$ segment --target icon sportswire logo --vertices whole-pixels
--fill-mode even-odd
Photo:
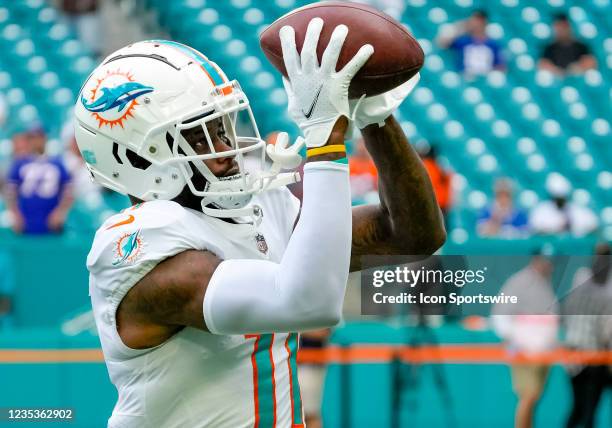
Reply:
[[[108,124],[111,128],[117,125],[123,127],[124,122],[130,117],[132,117],[134,108],[139,104],[137,99],[143,95],[154,91],[153,87],[136,82],[130,72],[114,71],[107,71],[105,75],[98,79],[94,79],[96,83],[94,87],[89,90],[91,94],[89,98],[83,95],[81,97],[81,102],[85,109],[91,112],[92,116],[98,121],[98,128]]]
[[[306,119],[310,119],[310,117],[311,117],[319,97],[322,89],[323,85],[321,85],[316,93],[316,94],[310,106],[308,111],[306,113],[302,108],[302,112]]]

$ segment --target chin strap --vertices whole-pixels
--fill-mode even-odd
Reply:
[[[299,172],[289,172],[276,174],[266,175],[265,174],[257,178],[255,181],[257,188],[256,193],[276,188],[285,186],[299,182],[301,180]]]
[[[263,212],[260,206],[253,203],[241,208],[233,208],[211,207],[211,201],[202,200],[202,212],[207,215],[217,218],[227,218],[250,217],[254,226],[259,226],[263,217]],[[264,176],[256,178],[258,188],[255,193],[259,193],[263,191],[281,187],[301,181],[300,176],[298,172],[288,172],[268,177]]]
[[[252,205],[247,207],[232,209],[212,208],[208,206],[202,206],[203,213],[212,217],[219,218],[229,218],[250,217],[252,221],[251,221],[255,226],[259,226],[262,220],[263,216],[263,212],[260,206],[256,205]]]

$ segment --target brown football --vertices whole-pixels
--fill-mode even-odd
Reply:
[[[405,27],[389,16],[369,6],[361,4],[336,1],[330,1],[311,4],[295,10],[276,20],[261,33],[260,40],[261,47],[268,60],[287,78],[286,70],[283,62],[279,31],[285,25],[293,26],[296,34],[296,44],[298,51],[301,51],[308,24],[314,17],[320,17],[324,22],[317,49],[319,62],[336,25],[344,24],[348,27],[349,32],[340,54],[337,66],[337,72],[354,56],[361,46],[368,43],[374,46],[374,53],[352,80],[349,90],[349,98],[358,98],[364,93],[369,96],[379,94],[394,88],[408,80],[418,72],[424,63],[424,54],[419,44]]]

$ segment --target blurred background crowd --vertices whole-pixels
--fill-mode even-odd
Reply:
[[[508,287],[541,285],[542,295],[549,294],[551,267],[542,261],[542,247],[556,254],[601,255],[592,263],[609,264],[609,249],[603,243],[612,241],[612,35],[612,3],[608,0],[367,0],[372,5],[398,19],[415,35],[426,55],[421,82],[396,114],[407,136],[424,161],[445,219],[449,239],[441,254],[538,254],[525,266],[509,269]],[[40,335],[22,343],[24,328],[63,326],[56,339],[48,339],[55,347],[67,337],[93,331],[87,308],[85,257],[94,232],[104,219],[129,205],[127,199],[93,184],[76,145],[71,116],[78,89],[102,57],[133,40],[164,37],[195,47],[220,65],[229,77],[237,79],[249,97],[262,137],[284,130],[297,137],[297,130],[286,113],[286,98],[279,75],[265,59],[258,45],[258,32],[278,17],[309,1],[299,0],[0,0],[0,272],[0,334],[8,334],[4,347],[39,347]],[[390,372],[377,373],[390,383],[371,387],[403,393],[386,395],[375,403],[391,403],[382,420],[392,426],[449,425],[445,417],[412,407],[414,384],[423,384],[432,398],[441,390],[443,407],[459,407],[465,386],[451,383],[471,380],[473,368],[444,376],[443,370],[434,369],[431,384],[391,364],[384,364]],[[545,426],[593,426],[596,406],[607,387],[608,371],[603,365],[572,366],[564,375],[553,376],[552,406],[539,415]],[[368,390],[359,367],[339,370],[325,380],[321,364],[309,364],[302,373],[305,401],[313,427],[321,416],[322,384],[326,382],[325,419],[330,426],[358,425],[370,403],[356,392],[347,398],[346,389]],[[348,293],[346,325],[336,332],[324,331],[305,335],[304,348],[321,349],[330,341],[343,346],[366,341],[406,344],[404,330],[391,322],[359,317],[355,294]],[[515,398],[501,387],[479,386],[480,393],[488,388],[510,404],[517,400],[516,426],[531,426],[551,364],[511,369]],[[437,319],[428,326],[423,341],[470,343],[504,340],[513,346],[522,341],[502,322],[483,325]],[[353,201],[355,205],[378,202],[376,169],[356,131],[350,143],[350,164]],[[612,336],[605,322],[581,319],[565,325],[553,317],[552,326],[564,331],[568,346],[579,349],[608,349]],[[602,289],[612,294],[611,278],[584,274],[603,270],[592,266],[577,272],[576,284],[596,284],[586,288],[580,313],[612,314]],[[471,422],[452,426],[490,426],[494,411],[504,412],[504,405],[494,402],[482,416],[466,413]],[[504,379],[504,372],[487,372],[481,367],[481,379]],[[529,318],[520,336],[526,337],[535,330]],[[602,418],[612,427],[612,414],[608,409]],[[96,421],[106,415],[91,409]],[[551,348],[561,343],[551,339],[546,347]],[[54,302],[52,310],[43,302]]]

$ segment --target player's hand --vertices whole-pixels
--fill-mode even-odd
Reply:
[[[303,132],[307,147],[319,147],[325,144],[337,119],[343,115],[350,118],[348,96],[348,89],[351,80],[372,54],[374,50],[370,44],[364,45],[342,70],[336,72],[336,66],[341,49],[348,33],[348,27],[340,25],[334,29],[328,45],[323,54],[321,63],[319,66],[316,50],[321,30],[324,24],[322,18],[314,18],[309,23],[300,57],[297,51],[294,28],[286,25],[279,31],[284,61],[288,76],[283,82],[288,96],[288,110],[290,115]]]
[[[58,209],[54,209],[49,215],[47,222],[49,228],[54,231],[61,231],[63,228],[66,220],[67,214],[64,210]]]
[[[12,217],[11,229],[16,233],[18,234],[22,233],[25,227],[25,221],[22,215],[19,211],[16,210],[12,210],[14,211],[11,211]]]
[[[418,73],[400,86],[382,94],[357,100],[351,100],[350,105],[351,117],[353,117],[354,123],[360,130],[371,124],[377,124],[383,127],[385,119],[389,117],[412,91],[420,79],[420,74]]]

